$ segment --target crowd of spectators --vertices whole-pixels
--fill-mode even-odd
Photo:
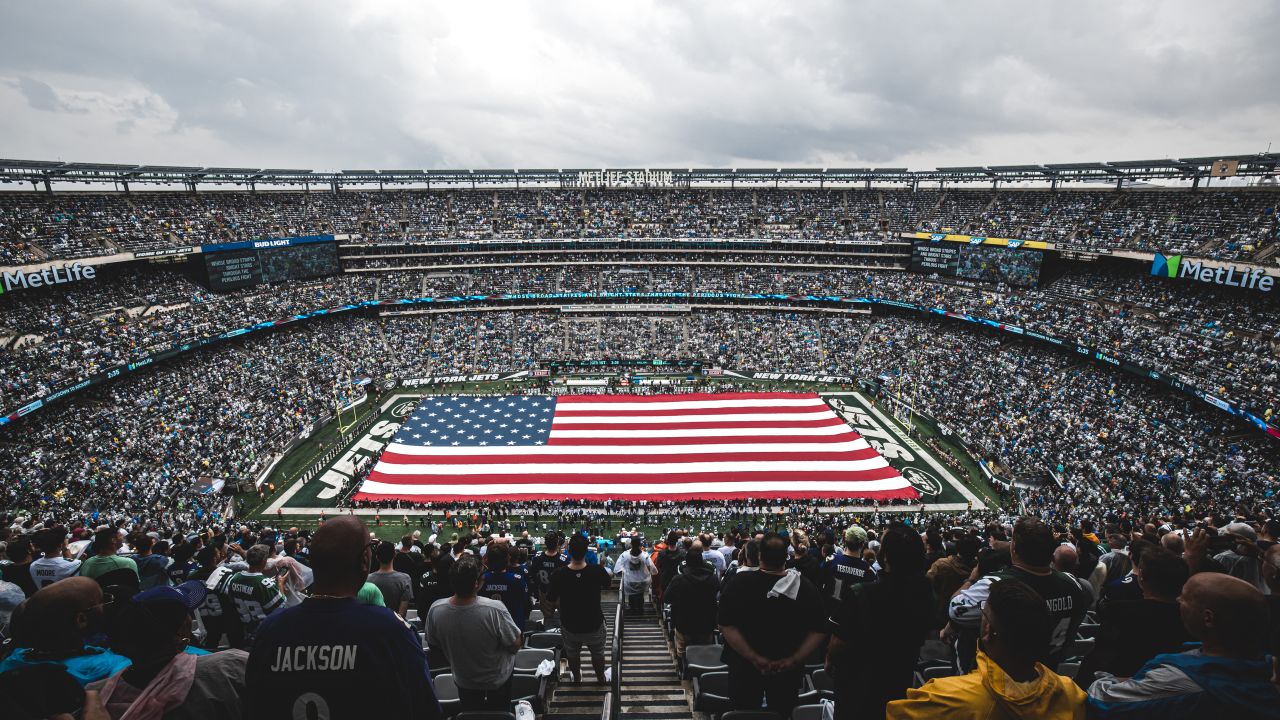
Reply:
[[[17,265],[49,258],[70,259],[213,243],[328,233],[356,236],[363,242],[382,243],[491,239],[526,240],[561,238],[735,238],[837,240],[906,232],[951,232],[1075,243],[1093,249],[1127,248],[1245,259],[1277,241],[1277,193],[1267,190],[1064,190],[1052,192],[1035,190],[759,189],[588,190],[528,189],[301,193],[292,191],[104,194],[82,193],[0,193],[0,262]]]
[[[1025,289],[942,280],[893,271],[796,264],[774,258],[740,258],[733,265],[701,264],[570,265],[485,267],[472,270],[424,271],[378,274],[349,273],[334,277],[213,294],[176,272],[143,275],[134,270],[109,280],[65,290],[0,295],[0,401],[10,410],[118,364],[143,360],[155,353],[265,321],[362,300],[510,293],[720,292],[866,296],[943,308],[1012,324],[1116,355],[1211,393],[1268,420],[1280,409],[1280,306],[1266,295],[1248,299],[1194,287],[1174,288],[1158,280],[1101,273],[1071,273],[1041,288]],[[510,339],[539,347],[541,331],[535,337]]]
[[[526,698],[544,709],[546,697],[514,692],[518,681],[549,675],[567,690],[592,680],[601,688],[611,681],[604,607],[615,584],[631,615],[660,618],[680,674],[691,679],[693,708],[707,713],[766,709],[786,719],[799,704],[830,700],[835,718],[1031,717],[1042,718],[1280,717],[1280,520],[1229,515],[1109,518],[1101,524],[1052,522],[1016,513],[984,521],[972,516],[899,519],[831,514],[734,521],[704,532],[674,525],[652,537],[625,527],[607,539],[574,526],[536,538],[527,533],[407,534],[392,543],[351,515],[332,518],[313,531],[248,524],[189,531],[124,520],[88,527],[3,525],[8,562],[0,564],[0,680],[8,715],[17,718],[255,718],[349,716],[368,713],[435,719],[460,711],[510,712]],[[531,644],[550,630],[555,651]],[[584,675],[584,649],[595,677]]]

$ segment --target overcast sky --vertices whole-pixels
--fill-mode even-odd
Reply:
[[[931,168],[945,166],[1187,157],[1257,152],[1280,139],[1280,3],[1270,1],[871,2],[813,1],[528,2],[345,0],[273,1],[38,0],[6,3],[0,14],[0,157],[182,165],[341,169],[783,166]]]

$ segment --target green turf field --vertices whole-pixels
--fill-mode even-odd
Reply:
[[[349,511],[336,508],[337,500],[349,491],[359,465],[375,462],[379,453],[424,395],[457,393],[496,395],[511,391],[511,384],[494,382],[436,386],[427,391],[421,388],[396,390],[371,398],[343,418],[343,426],[356,430],[343,435],[336,421],[318,432],[279,462],[267,480],[277,489],[260,502],[256,493],[242,496],[242,507],[253,517],[301,527],[314,526],[323,517]],[[818,390],[834,411],[878,449],[921,493],[921,503],[881,511],[908,510],[957,511],[991,504],[995,496],[967,456],[952,447],[954,460],[948,464],[915,439],[933,435],[927,427],[917,426],[913,437],[908,433],[906,421],[892,417],[863,393],[837,387],[798,383],[760,382],[760,390]],[[430,527],[430,520],[443,521],[443,515],[394,511],[383,512],[359,511],[381,537],[396,538],[405,532]],[[531,535],[555,525],[554,518],[526,518]],[[648,536],[661,530],[657,525],[643,528]],[[620,527],[625,518],[610,518],[610,524]],[[850,508],[856,512],[868,512],[869,508]]]

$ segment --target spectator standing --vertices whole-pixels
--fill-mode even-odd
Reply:
[[[242,717],[247,653],[238,649],[197,655],[185,652],[192,626],[192,613],[204,600],[207,590],[200,581],[190,581],[176,587],[165,585],[142,592],[125,602],[116,617],[112,635],[114,648],[132,662],[131,666],[102,681],[91,684],[88,689],[98,690],[111,717],[163,718],[167,720],[207,720],[211,718],[234,720]]]
[[[927,572],[935,600],[936,626],[941,627],[947,623],[947,610],[951,598],[962,586],[977,565],[980,543],[976,537],[966,534],[955,541],[954,553],[939,559],[933,563]]]
[[[971,584],[967,582],[952,599],[949,608],[951,622],[962,627],[977,627],[981,621],[981,606],[993,585],[1006,579],[1018,579],[1033,588],[1045,601],[1053,619],[1053,631],[1046,655],[1036,659],[1055,669],[1062,660],[1067,644],[1074,638],[1092,597],[1075,579],[1052,569],[1051,564],[1057,543],[1049,527],[1036,518],[1023,517],[1015,524],[1011,548],[1012,566],[1004,570],[979,578]]]
[[[140,587],[140,581],[137,564],[134,558],[117,554],[123,544],[121,537],[115,528],[107,527],[99,530],[95,533],[93,543],[94,555],[83,561],[78,571],[78,575],[96,580],[104,586],[117,584],[121,582],[131,582],[133,586]]]
[[[1017,718],[1029,720],[1084,720],[1086,695],[1070,679],[1057,674],[1036,659],[1047,655],[1052,629],[1051,613],[1039,593],[1018,579],[1008,578],[992,586],[981,607],[980,628],[981,646],[977,654],[977,671],[963,675],[930,680],[922,688],[908,690],[905,698],[887,704],[885,717],[889,720],[923,720],[937,718],[952,720],[987,720],[993,718]]]
[[[882,716],[889,701],[901,699],[911,685],[919,651],[933,623],[935,606],[929,581],[925,576],[925,549],[919,534],[907,527],[895,524],[882,534],[880,561],[883,570],[875,582],[854,584],[846,592],[833,618],[834,634],[828,650],[827,663],[836,683],[836,719],[841,720]]]
[[[1149,718],[1196,717],[1269,719],[1280,718],[1280,686],[1272,682],[1273,665],[1264,655],[1268,640],[1269,610],[1261,592],[1244,580],[1219,573],[1199,573],[1189,578],[1178,599],[1179,610],[1187,632],[1202,643],[1199,649],[1183,653],[1158,655],[1150,660],[1131,678],[1101,677],[1089,687],[1089,703],[1094,715],[1101,718]]]
[[[845,593],[852,589],[854,585],[876,581],[876,574],[869,564],[862,559],[862,552],[867,540],[866,530],[859,525],[851,525],[843,534],[843,549],[834,555],[824,566],[824,591],[833,608],[839,606]]]
[[[609,679],[605,662],[604,651],[606,633],[603,613],[601,607],[601,592],[611,586],[611,576],[600,565],[587,562],[587,539],[580,534],[573,534],[568,543],[569,563],[552,574],[550,596],[553,602],[558,602],[561,615],[562,639],[572,676],[575,682],[581,681],[581,651],[584,646],[589,650],[593,669],[600,684],[605,684]]]
[[[458,691],[462,710],[510,711],[511,684],[515,655],[523,644],[523,637],[503,602],[478,595],[483,583],[479,562],[473,557],[464,557],[456,561],[451,569],[454,596],[434,602],[426,617],[426,639],[429,647],[440,650],[448,660]]]
[[[1257,544],[1257,533],[1251,526],[1242,522],[1233,522],[1219,529],[1219,535],[1230,538],[1233,542],[1231,547],[1215,556],[1214,560],[1220,564],[1226,573],[1244,580],[1260,590],[1265,591],[1265,584],[1261,575],[1261,554]]]
[[[84,638],[100,634],[104,624],[104,605],[115,600],[105,595],[97,583],[87,578],[72,577],[49,585],[39,590],[12,614],[11,633],[16,649],[0,663],[0,673],[35,664],[59,664],[82,685],[108,677],[130,664],[128,659],[109,650],[85,642]]]
[[[6,548],[6,554],[11,563],[2,567],[2,576],[4,580],[12,583],[21,588],[27,598],[33,595],[37,590],[34,578],[30,570],[32,561],[30,537],[24,536],[18,536],[8,541]]]
[[[671,621],[675,631],[675,654],[678,663],[682,663],[686,648],[690,645],[711,644],[716,625],[717,601],[720,585],[712,566],[701,558],[701,553],[695,552],[687,555],[684,563],[664,594],[664,601],[671,606]]]
[[[503,604],[522,633],[526,628],[531,607],[530,594],[526,578],[519,568],[511,566],[511,547],[505,542],[494,542],[489,544],[484,560],[488,570],[482,575],[481,596],[497,600]]]
[[[1137,578],[1143,593],[1143,599],[1115,601],[1102,606],[1098,612],[1099,628],[1095,649],[1085,657],[1076,676],[1077,682],[1087,689],[1098,671],[1121,677],[1131,677],[1149,660],[1159,654],[1180,651],[1184,642],[1192,640],[1184,627],[1176,601],[1189,576],[1187,567],[1181,558],[1161,547],[1150,547],[1141,554]]]
[[[41,553],[41,557],[30,564],[30,573],[37,590],[42,589],[56,582],[75,575],[79,569],[80,561],[69,558],[65,528],[59,526],[38,531],[34,537],[34,545]]]
[[[380,567],[368,576],[367,581],[377,586],[381,592],[385,606],[402,617],[406,617],[408,608],[413,597],[412,582],[408,574],[394,570],[393,566],[396,556],[396,548],[391,542],[383,541],[376,546],[375,557]]]
[[[660,596],[664,593],[666,588],[678,571],[683,561],[684,550],[680,533],[672,530],[667,536],[665,544],[666,546],[659,555],[655,565],[659,571],[657,588]]]
[[[632,537],[628,551],[619,555],[614,567],[614,574],[621,575],[621,590],[626,603],[626,613],[635,616],[643,615],[645,595],[652,583],[652,579],[657,573],[657,569],[643,551],[642,543],[638,537]]]
[[[299,605],[270,615],[261,624],[247,662],[245,706],[249,717],[260,720],[300,717],[354,718],[376,716],[409,720],[437,720],[442,714],[434,692],[424,650],[416,633],[389,609],[355,603],[354,597],[366,580],[371,564],[367,526],[353,515],[328,519],[312,538],[310,558],[315,577],[311,595]]]
[[[154,539],[147,533],[138,533],[133,537],[132,544],[134,551],[132,558],[136,564],[140,590],[146,590],[168,584],[168,571],[169,558],[153,553]]]
[[[825,638],[827,629],[821,592],[799,573],[786,570],[787,539],[769,531],[760,543],[760,570],[736,573],[723,587],[717,621],[726,644],[722,656],[729,669],[729,696],[734,709],[759,709],[763,697],[769,710],[787,717],[795,706],[804,662],[817,652]]]
[[[548,532],[544,538],[544,549],[530,561],[530,578],[539,607],[542,611],[544,625],[548,625],[555,616],[557,605],[549,599],[551,579],[555,571],[568,563],[560,554],[561,536],[554,530]]]
[[[260,623],[269,615],[283,604],[284,597],[280,587],[282,578],[269,578],[264,575],[269,549],[266,545],[253,545],[246,552],[247,569],[236,573],[228,578],[222,589],[222,596],[238,618],[244,643],[251,643]]]

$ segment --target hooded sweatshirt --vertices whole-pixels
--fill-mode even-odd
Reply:
[[[717,597],[720,586],[713,567],[701,558],[692,558],[680,567],[678,574],[673,578],[663,599],[671,606],[671,621],[675,628],[686,635],[702,635],[711,633],[716,625]]]
[[[976,670],[966,675],[931,680],[922,687],[908,690],[906,698],[888,703],[886,714],[888,720],[920,720],[936,718],[955,720],[1080,720],[1085,719],[1086,696],[1071,679],[1054,673],[1042,664],[1036,663],[1037,679],[1024,683],[1015,682],[993,661],[979,649]]]

